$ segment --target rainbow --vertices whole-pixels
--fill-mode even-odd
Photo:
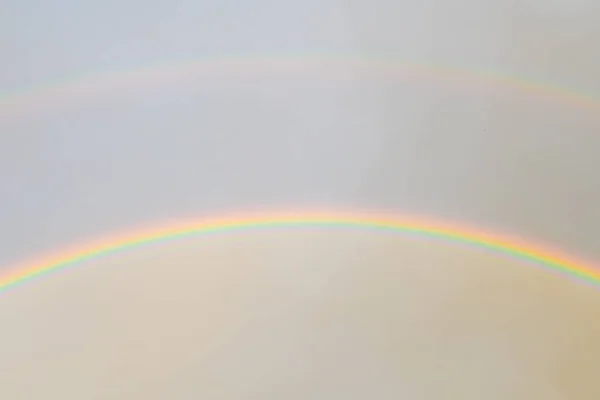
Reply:
[[[186,60],[127,70],[88,74],[13,92],[0,94],[0,118],[17,116],[35,111],[37,105],[42,108],[74,98],[93,97],[105,93],[113,94],[125,89],[152,85],[188,82],[198,79],[228,78],[233,74],[269,74],[286,72],[297,73],[333,71],[332,78],[338,78],[344,72],[366,71],[394,79],[403,71],[410,78],[442,79],[463,84],[479,84],[485,87],[508,88],[542,97],[551,98],[577,108],[591,111],[596,116],[600,110],[600,100],[575,91],[525,79],[492,73],[411,63],[386,57],[311,54],[307,55],[251,56],[225,57],[200,60]],[[600,271],[587,263],[523,240],[483,232],[479,230],[458,225],[428,222],[423,219],[405,218],[357,213],[284,213],[256,216],[243,215],[238,217],[212,220],[201,220],[142,230],[101,240],[15,267],[6,269],[0,275],[0,293],[41,276],[69,268],[95,258],[145,245],[198,235],[248,229],[308,226],[361,228],[400,233],[466,244],[527,260],[545,268],[591,283],[595,286],[600,286]]]
[[[397,216],[355,212],[347,213],[325,212],[286,212],[288,213],[250,214],[238,215],[217,219],[209,219],[171,224],[159,227],[140,230],[129,234],[113,236],[53,256],[45,257],[19,267],[11,269],[0,278],[0,293],[31,280],[73,267],[82,265],[86,261],[146,246],[190,237],[238,231],[281,228],[352,228],[394,233],[433,240],[439,240],[466,245],[523,260],[569,277],[591,284],[596,287],[600,287],[600,270],[588,264],[554,251],[514,238],[484,232],[472,228],[436,222],[430,222],[423,218],[402,218]]]
[[[563,104],[597,114],[600,109],[600,100],[592,95],[523,77],[511,76],[492,71],[477,70],[410,62],[387,56],[342,54],[314,54],[302,55],[243,55],[232,57],[223,56],[206,59],[186,60],[159,63],[131,69],[91,72],[18,90],[0,93],[0,115],[10,116],[24,112],[28,113],[37,109],[72,100],[98,96],[104,94],[109,95],[139,88],[164,84],[190,83],[196,80],[225,81],[234,76],[269,76],[290,73],[294,75],[316,72],[335,80],[346,73],[361,72],[372,73],[387,79],[424,79],[428,81],[438,80],[457,83],[464,86],[511,89],[522,95],[531,94],[537,97],[553,99]]]

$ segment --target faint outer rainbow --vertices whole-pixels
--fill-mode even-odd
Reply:
[[[164,84],[190,83],[197,79],[201,80],[226,82],[233,77],[240,75],[264,75],[268,76],[289,73],[295,76],[311,72],[322,74],[333,80],[343,78],[350,72],[349,78],[357,78],[356,72],[376,73],[377,78],[388,80],[404,78],[432,81],[440,80],[459,84],[466,87],[470,85],[491,89],[511,89],[522,95],[531,94],[537,97],[555,99],[561,103],[597,114],[600,109],[600,99],[575,89],[557,86],[550,83],[537,82],[530,78],[506,75],[500,72],[405,61],[387,55],[315,53],[302,54],[283,54],[271,55],[252,54],[233,56],[218,56],[202,59],[189,59],[161,62],[128,69],[89,72],[0,94],[0,117],[32,112],[38,107],[42,109],[69,99],[78,101],[102,95],[118,95],[130,89],[143,88]]]
[[[280,228],[350,228],[402,234],[412,237],[446,241],[492,251],[536,264],[546,269],[587,282],[596,287],[600,286],[600,271],[589,264],[579,261],[574,258],[522,240],[484,232],[463,226],[452,225],[439,222],[431,222],[421,218],[392,216],[380,213],[352,212],[348,213],[328,212],[288,212],[284,213],[252,214],[248,213],[217,219],[210,219],[180,223],[110,237],[55,256],[46,257],[19,267],[8,270],[0,279],[0,292],[39,277],[80,265],[85,261],[144,246],[189,237],[246,230],[254,230]]]

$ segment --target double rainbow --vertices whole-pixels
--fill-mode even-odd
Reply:
[[[596,286],[600,285],[600,270],[564,254],[524,241],[456,225],[433,223],[417,219],[359,213],[320,213],[303,212],[225,218],[164,226],[111,237],[53,256],[45,257],[18,267],[5,269],[0,274],[0,292],[31,280],[81,264],[88,260],[147,245],[186,237],[239,230],[285,227],[300,227],[357,228],[393,232],[465,244],[512,256],[590,283]],[[207,60],[192,60],[140,69],[100,74],[54,83],[0,96],[0,111],[9,116],[24,111],[29,114],[38,106],[44,106],[72,96],[93,96],[104,90],[122,89],[123,85],[143,85],[165,82],[176,82],[190,78],[251,71],[273,73],[333,67],[337,71],[358,67],[386,76],[400,71],[409,72],[410,76],[448,79],[465,83],[470,82],[492,87],[506,87],[543,97],[555,98],[566,104],[599,113],[600,101],[586,95],[540,83],[488,73],[406,63],[387,58],[371,59],[360,57],[323,55],[319,56],[238,57]]]

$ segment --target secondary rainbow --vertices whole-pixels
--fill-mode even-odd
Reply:
[[[474,85],[479,87],[512,89],[521,94],[531,94],[537,97],[555,99],[563,104],[592,112],[595,116],[600,109],[600,99],[593,95],[578,90],[535,81],[525,77],[512,76],[498,72],[406,61],[384,55],[323,54],[322,53],[269,55],[253,54],[233,56],[219,56],[203,59],[189,59],[161,62],[133,68],[111,71],[93,71],[67,77],[61,80],[36,85],[26,88],[0,93],[0,115],[16,115],[35,111],[36,106],[42,109],[69,99],[78,102],[86,98],[93,98],[103,94],[114,95],[133,89],[180,82],[190,82],[196,79],[227,80],[237,75],[260,74],[267,75],[289,73],[297,75],[311,71],[336,79],[345,72],[367,71],[392,80],[401,77],[400,72],[411,79],[439,80],[459,83],[463,86]]]
[[[600,287],[600,270],[591,265],[559,252],[519,239],[497,234],[488,233],[468,227],[429,221],[423,218],[405,217],[375,213],[353,212],[349,213],[327,212],[289,212],[285,213],[252,214],[234,215],[228,217],[215,219],[203,219],[165,225],[157,228],[143,229],[129,234],[112,236],[107,239],[96,241],[56,255],[45,257],[19,267],[10,269],[0,277],[0,293],[31,280],[73,267],[83,265],[85,261],[136,248],[189,237],[248,230],[283,228],[323,228],[366,229],[375,231],[396,233],[433,240],[444,240],[518,258],[540,266],[550,271],[558,272],[591,284],[596,287]]]

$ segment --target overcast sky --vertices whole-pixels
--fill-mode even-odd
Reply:
[[[230,65],[220,77],[181,84],[154,84],[150,78],[143,89],[122,83],[66,102],[55,101],[50,93],[11,109],[11,93],[38,88],[87,76],[140,68],[227,57],[258,59],[292,54],[315,58],[352,53],[367,60],[377,57],[393,58],[413,63],[499,73],[561,86],[592,96],[600,92],[596,71],[600,60],[596,46],[589,45],[597,33],[597,6],[594,1],[546,2],[542,5],[514,2],[400,2],[314,1],[289,3],[272,1],[232,2],[175,1],[53,2],[24,0],[3,2],[0,14],[1,44],[0,91],[4,91],[2,129],[3,228],[0,232],[7,249],[0,259],[4,263],[90,235],[149,220],[207,210],[312,203],[384,207],[471,220],[484,225],[497,224],[594,253],[593,234],[600,224],[595,210],[599,194],[595,167],[598,118],[591,112],[531,95],[447,79],[441,82],[428,74],[390,78],[376,68],[365,67],[354,79],[332,84],[332,77],[349,66],[330,67],[331,73],[314,66],[308,72],[282,73],[275,67],[263,67],[261,79],[243,78],[247,67]]]
[[[600,99],[600,45],[600,4],[595,0],[529,2],[488,0],[362,1],[309,0],[292,2],[270,0],[178,1],[147,0],[83,1],[13,0],[0,3],[0,246],[1,268],[102,235],[172,219],[224,215],[231,211],[283,209],[383,209],[401,214],[417,213],[444,220],[464,221],[485,229],[511,232],[595,260],[600,260],[600,174]],[[570,95],[531,89],[521,81],[557,87]]]
[[[597,230],[600,223],[596,205],[600,199],[596,157],[600,142],[598,111],[493,83],[468,80],[469,71],[489,72],[567,88],[572,92],[600,96],[598,47],[590,45],[598,34],[598,7],[594,1],[529,3],[487,1],[359,2],[355,1],[251,2],[154,1],[56,2],[24,0],[3,2],[0,8],[0,50],[6,62],[0,63],[0,90],[6,93],[2,101],[0,163],[3,182],[0,237],[5,244],[0,259],[5,264],[88,237],[166,218],[243,209],[311,205],[383,208],[470,221],[480,225],[505,229],[598,256]],[[319,65],[318,60],[346,54],[368,61],[377,58],[467,71],[465,80],[429,72],[383,71],[375,66]],[[192,60],[200,61],[191,73],[157,73],[134,85],[136,70],[187,64]],[[290,55],[314,61],[309,68],[285,68],[262,60]],[[68,83],[77,77],[93,88],[68,94]],[[134,71],[117,82],[101,76],[124,70]],[[235,59],[226,66],[202,66],[220,57]],[[26,91],[25,100],[10,95]],[[59,93],[39,90],[52,85]],[[348,79],[335,79],[345,70]],[[252,68],[244,60],[255,60]]]

